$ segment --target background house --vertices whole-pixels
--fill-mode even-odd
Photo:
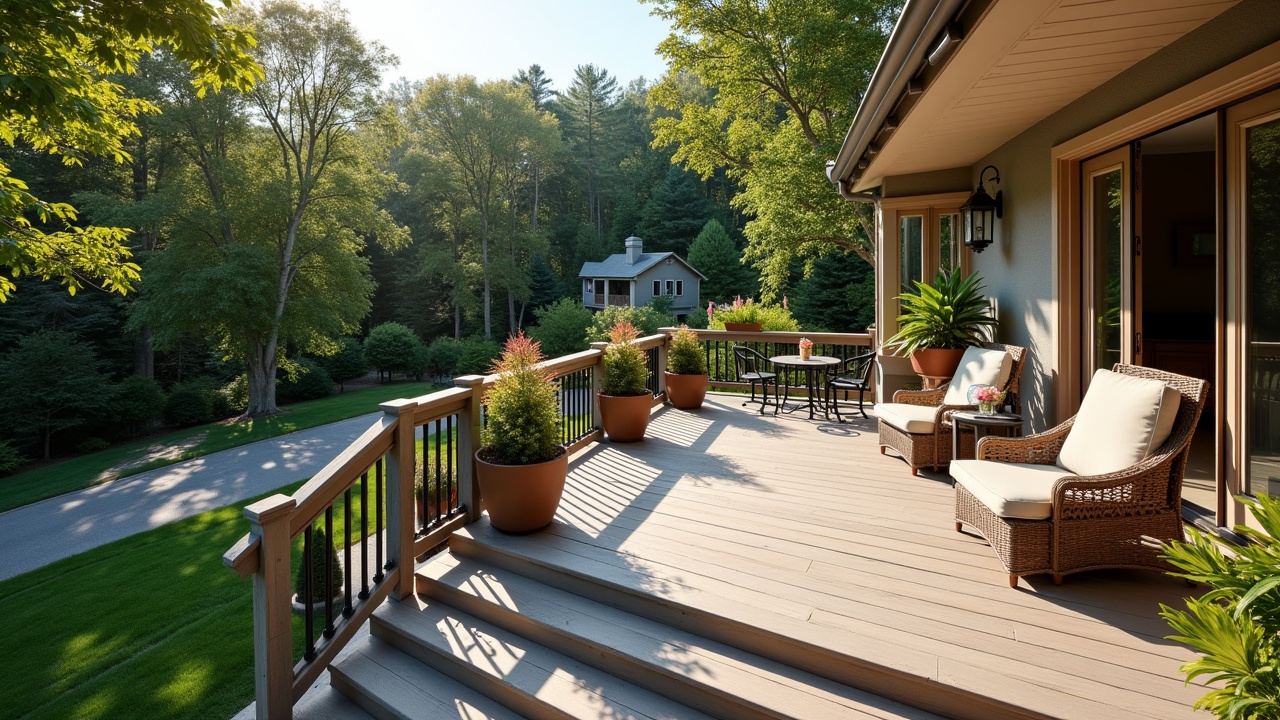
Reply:
[[[641,238],[632,236],[625,241],[625,253],[612,255],[601,262],[585,262],[578,276],[583,279],[582,302],[586,308],[598,310],[610,305],[630,307],[647,305],[656,296],[669,296],[672,300],[671,310],[681,322],[687,314],[700,307],[700,282],[706,277],[673,252],[643,253]]]

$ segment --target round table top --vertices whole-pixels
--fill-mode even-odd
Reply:
[[[801,367],[825,367],[838,364],[842,361],[837,357],[813,355],[807,360],[802,360],[799,355],[784,355],[771,357],[770,361],[776,364]]]
[[[1020,426],[1023,421],[1022,415],[1014,413],[1000,413],[986,414],[975,411],[954,411],[951,419],[971,424],[980,424],[990,426]]]

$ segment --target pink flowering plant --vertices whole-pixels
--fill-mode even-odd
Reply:
[[[993,385],[973,385],[968,393],[970,401],[979,405],[980,411],[988,413],[992,412],[995,406],[1003,401],[1006,395],[1006,392]]]
[[[798,344],[801,350],[812,350],[813,346],[813,342],[807,338],[801,338]]]

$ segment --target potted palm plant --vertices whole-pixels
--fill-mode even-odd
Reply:
[[[642,440],[648,425],[653,396],[647,386],[649,373],[644,352],[633,344],[639,333],[632,323],[622,320],[610,329],[610,343],[604,350],[602,387],[598,399],[604,431],[611,441],[630,442]]]
[[[667,398],[675,408],[688,410],[700,408],[704,400],[708,383],[706,360],[696,334],[686,326],[682,326],[673,334],[667,353],[667,366],[664,373]]]
[[[559,503],[567,474],[567,453],[559,442],[559,425],[554,380],[539,364],[543,358],[539,343],[527,338],[522,333],[509,339],[495,367],[498,377],[486,393],[487,419],[482,436],[483,445],[476,453],[477,480],[493,527],[509,533],[532,532],[551,523]]]
[[[906,292],[899,296],[903,313],[898,317],[899,331],[885,342],[885,348],[910,356],[914,371],[927,378],[949,378],[954,374],[966,347],[984,342],[987,329],[997,326],[997,320],[989,314],[989,301],[982,293],[981,280],[976,273],[966,277],[957,269],[939,270],[931,285],[916,281],[916,292]]]

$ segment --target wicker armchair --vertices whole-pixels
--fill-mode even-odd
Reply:
[[[976,405],[942,404],[948,388],[944,387],[921,391],[901,390],[894,394],[892,403],[934,408],[929,420],[919,423],[921,427],[903,427],[881,417],[878,423],[880,452],[885,455],[886,449],[892,449],[906,461],[916,476],[923,467],[931,467],[936,471],[949,460],[952,444],[950,414],[956,410],[974,410]],[[1008,353],[1012,360],[1012,366],[1003,388],[1015,397],[1026,354],[1025,347],[995,343],[983,343],[980,347],[991,350],[1000,350]],[[972,456],[974,449],[974,437],[965,433],[961,436],[960,451],[962,456]]]
[[[1181,486],[1192,436],[1204,405],[1208,387],[1207,381],[1137,366],[1116,364],[1114,372],[1133,377],[1160,380],[1182,396],[1167,439],[1142,460],[1120,471],[1088,476],[1077,475],[1055,464],[1079,415],[1046,432],[1021,438],[984,437],[977,447],[978,460],[953,464],[952,471],[957,478],[955,519],[957,532],[966,524],[986,538],[1007,570],[1010,587],[1016,587],[1020,576],[1048,573],[1058,585],[1066,574],[1099,568],[1132,568],[1171,569],[1142,538],[1184,539],[1181,514]],[[978,461],[1013,463],[1040,475],[1048,517],[1041,519],[1014,518],[994,510],[967,487],[961,475],[982,467]],[[1036,493],[1022,488],[1019,503]]]

